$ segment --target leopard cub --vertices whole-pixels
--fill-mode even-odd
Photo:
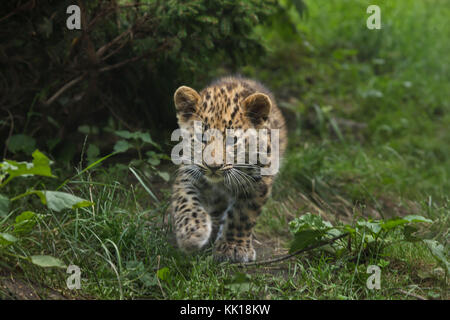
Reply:
[[[201,249],[209,242],[214,243],[213,255],[219,261],[227,260],[234,262],[248,262],[256,259],[256,253],[252,244],[252,230],[260,213],[270,194],[276,171],[272,174],[263,174],[264,170],[271,166],[271,162],[260,160],[275,154],[279,162],[287,145],[287,133],[284,119],[271,93],[262,85],[254,80],[238,77],[226,77],[217,80],[199,92],[189,87],[182,86],[175,91],[174,98],[179,128],[190,133],[193,138],[189,145],[199,144],[204,154],[200,161],[181,162],[173,187],[173,193],[169,210],[171,214],[178,246],[186,252]],[[275,135],[268,134],[264,141],[264,154],[259,143],[257,149],[251,147],[251,135],[238,136],[244,132],[275,132]],[[216,136],[211,137],[206,144],[205,136],[196,137],[195,125],[200,125],[203,132],[212,129],[226,138],[220,139]],[[232,149],[228,149],[229,141],[227,134],[234,131],[239,133],[233,141]],[[227,160],[225,154],[232,154],[236,158],[246,159],[245,163]],[[238,148],[237,137],[244,137],[244,152]],[[213,160],[205,161],[205,150]],[[275,146],[274,136],[277,140]],[[252,159],[257,161],[246,161]]]

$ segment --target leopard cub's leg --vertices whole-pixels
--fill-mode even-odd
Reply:
[[[256,260],[256,252],[253,247],[252,240],[252,230],[256,223],[257,218],[260,214],[263,206],[267,200],[270,190],[270,186],[262,182],[258,186],[257,190],[251,197],[242,196],[237,198],[232,209],[228,211],[224,229],[222,236],[216,243],[214,250],[214,256],[216,260],[221,261],[227,260],[234,262],[248,262]]]
[[[200,249],[207,244],[211,234],[212,228],[211,218],[200,203],[197,189],[190,184],[189,180],[179,178],[175,181],[171,206],[172,220],[173,218],[176,238],[179,248],[186,252],[189,252]]]

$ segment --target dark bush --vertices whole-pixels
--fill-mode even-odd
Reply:
[[[260,41],[253,36],[252,30],[255,25],[262,23],[279,8],[277,1],[265,0],[218,1],[210,0],[112,0],[70,1],[53,0],[31,1],[15,0],[2,5],[0,9],[1,38],[0,49],[0,76],[1,140],[7,143],[11,136],[19,134],[36,138],[41,149],[57,154],[65,154],[68,159],[80,148],[83,141],[81,133],[77,130],[80,125],[96,125],[100,131],[107,125],[130,130],[143,129],[150,131],[156,138],[175,126],[175,119],[172,104],[172,95],[175,88],[184,82],[196,87],[203,85],[214,76],[226,72],[234,72],[242,64],[259,57],[263,52]],[[66,7],[75,3],[80,6],[82,15],[82,30],[68,30],[66,26]]]

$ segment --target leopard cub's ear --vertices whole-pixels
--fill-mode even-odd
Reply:
[[[174,101],[177,113],[183,115],[184,118],[189,118],[192,114],[196,112],[198,104],[200,103],[201,98],[199,94],[193,89],[189,87],[185,86],[180,86],[176,91],[174,95]]]
[[[246,116],[250,119],[255,126],[258,126],[262,124],[267,120],[271,110],[272,104],[270,98],[266,94],[260,93],[254,93],[243,100],[242,105],[244,111]]]

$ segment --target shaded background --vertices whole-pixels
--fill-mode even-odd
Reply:
[[[67,275],[61,270],[45,272],[13,256],[45,253],[81,266],[89,280],[82,294],[99,298],[242,298],[344,298],[405,298],[394,291],[411,285],[421,296],[448,299],[447,283],[425,245],[405,245],[399,233],[387,239],[397,244],[358,261],[338,266],[334,256],[313,255],[297,260],[294,271],[284,265],[277,272],[258,268],[252,276],[253,290],[235,291],[223,283],[234,280],[228,269],[212,265],[207,258],[185,259],[167,243],[166,210],[175,169],[169,158],[171,146],[169,135],[177,125],[172,98],[177,86],[187,85],[199,90],[218,76],[238,73],[261,81],[272,90],[288,122],[290,142],[274,191],[255,227],[258,255],[263,258],[285,253],[292,236],[288,229],[289,222],[310,212],[334,223],[352,223],[359,217],[381,219],[416,214],[435,221],[424,231],[424,238],[436,240],[448,249],[450,174],[450,26],[450,2],[446,0],[404,0],[388,1],[344,0],[207,0],[64,1],[4,0],[0,9],[0,152],[3,158],[26,161],[37,148],[53,160],[52,169],[58,179],[27,177],[4,186],[0,193],[10,199],[31,188],[53,190],[64,181],[64,191],[95,202],[95,206],[55,214],[32,195],[11,202],[10,218],[0,225],[0,232],[13,232],[17,211],[32,210],[39,216],[35,227],[15,244],[0,250],[0,268],[18,265],[15,276],[24,274],[35,282],[62,289]],[[389,264],[383,271],[383,292],[365,290],[364,263]],[[66,7],[77,3],[82,9],[82,31],[71,31],[66,29]],[[366,8],[374,3],[380,6],[382,30],[368,30]],[[173,280],[157,285],[154,270],[167,268]],[[114,154],[94,168],[79,173],[104,156]]]

